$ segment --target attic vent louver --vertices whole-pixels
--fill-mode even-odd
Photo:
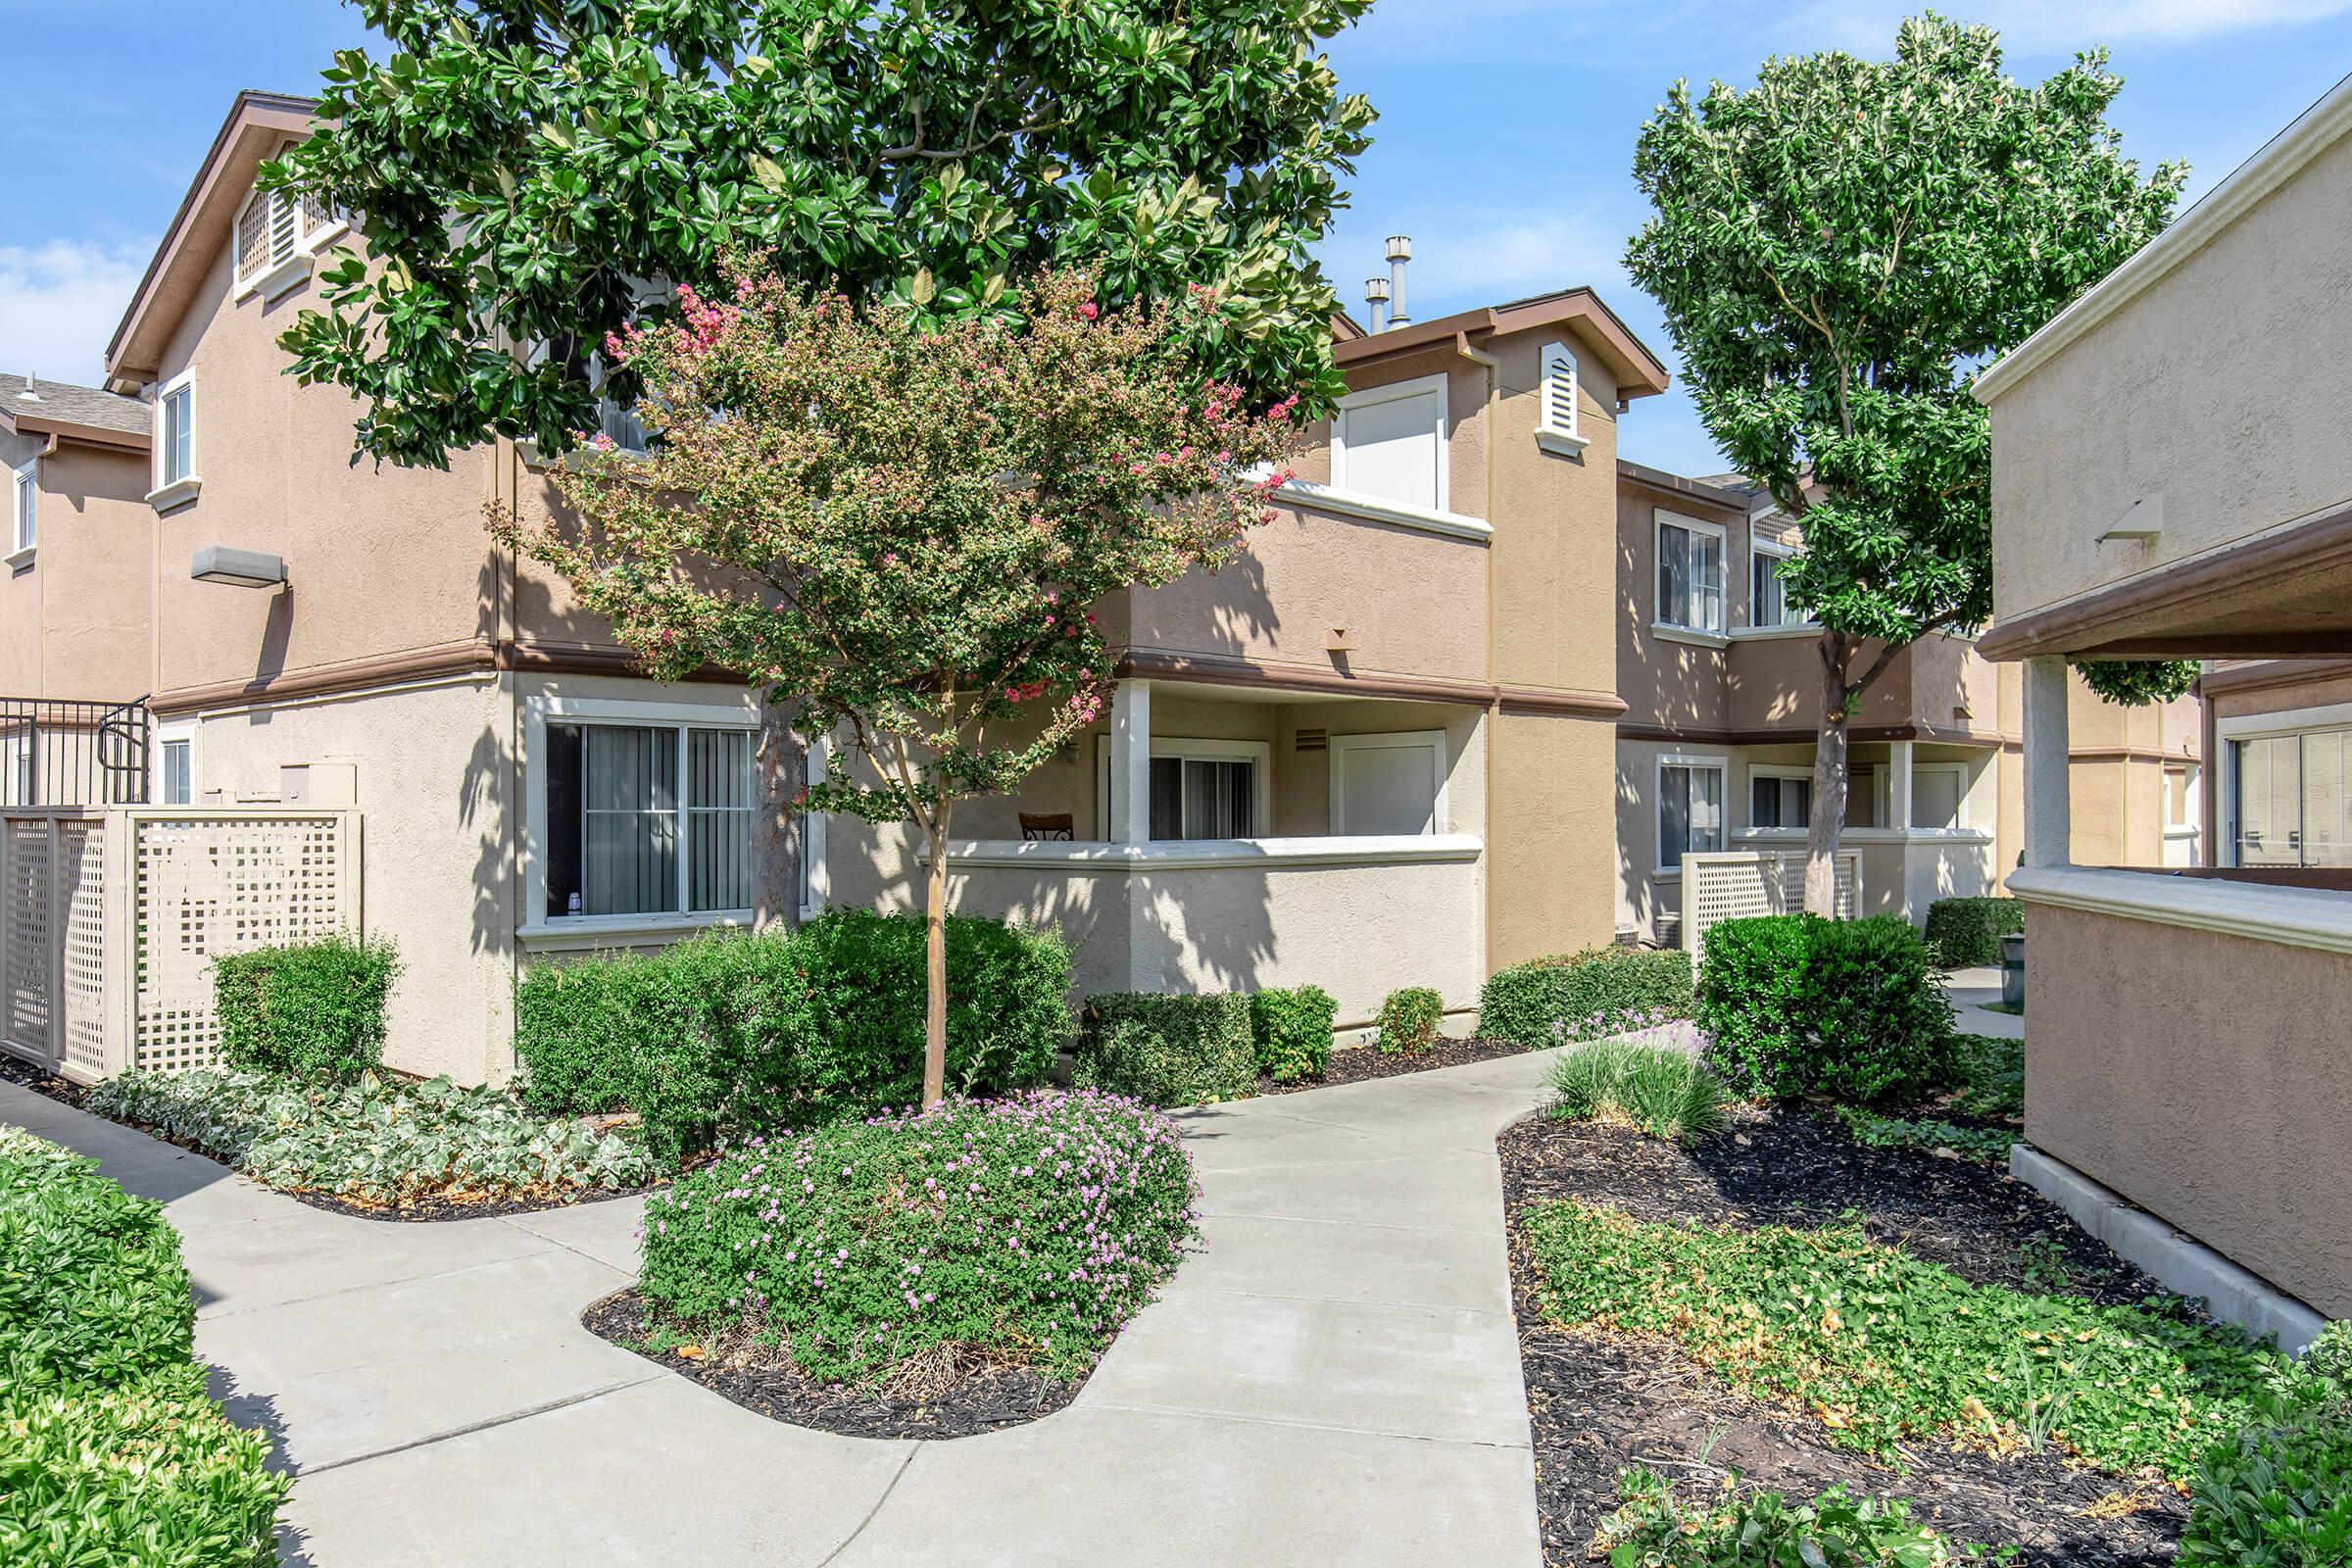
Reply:
[[[1300,753],[1324,752],[1328,750],[1328,731],[1322,728],[1301,728],[1295,733],[1295,751]]]

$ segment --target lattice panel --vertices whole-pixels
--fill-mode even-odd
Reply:
[[[214,955],[330,934],[343,924],[354,902],[346,879],[357,876],[341,818],[331,815],[241,818],[190,816],[140,819],[133,872],[137,940],[135,1061],[142,1068],[173,1070],[214,1064],[219,1042],[209,963]]]
[[[1690,856],[1683,887],[1683,948],[1693,953],[1700,951],[1706,929],[1722,921],[1782,913],[1802,909],[1806,858],[1804,854],[1758,853]],[[1859,906],[1860,856],[1848,850],[1835,857],[1836,886],[1832,908],[1837,918],[1853,918]]]
[[[59,820],[59,882],[64,901],[61,1008],[63,1013],[65,1061],[99,1075],[106,1070],[106,876],[107,823],[101,819]]]
[[[49,881],[47,819],[9,819],[0,838],[0,898],[6,902],[0,919],[6,921],[6,973],[0,976],[0,1022],[10,1042],[52,1060],[49,960],[52,902]]]

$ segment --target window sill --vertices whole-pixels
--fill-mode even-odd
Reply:
[[[33,564],[36,553],[36,546],[27,546],[0,558],[0,564],[15,572],[27,569]]]
[[[1428,509],[1336,489],[1310,481],[1293,479],[1275,493],[1277,497],[1302,509],[1336,514],[1444,536],[1486,542],[1491,541],[1494,530],[1487,521],[1446,511]]]
[[[200,476],[191,475],[164,485],[148,493],[144,500],[155,510],[160,513],[172,510],[196,499],[202,489]]]
[[[1321,866],[1393,864],[1477,860],[1483,852],[1483,841],[1473,834],[1429,834],[1421,835],[1347,835],[1223,840],[1162,840],[1141,845],[1089,841],[962,841],[950,844],[951,866],[1009,868],[1046,867],[1076,873],[1146,874],[1168,870],[1264,867],[1274,869]]]
[[[515,938],[523,949],[534,952],[585,952],[652,943],[686,937],[705,930],[748,926],[756,916],[750,909],[688,914],[640,914],[568,916],[542,920],[518,927]]]
[[[267,303],[279,297],[309,278],[315,257],[309,250],[297,250],[293,255],[263,271],[245,278],[237,286],[232,298],[238,302],[258,295]]]
[[[1808,639],[1819,638],[1823,628],[1817,623],[1791,623],[1766,626],[1744,626],[1733,628],[1728,635],[1732,641],[1759,641]]]
[[[1654,621],[1650,629],[1653,636],[1661,641],[1718,650],[1729,649],[1732,640],[1730,636]]]
[[[1973,828],[1896,830],[1877,827],[1844,827],[1839,836],[1839,845],[1939,844],[1987,845],[1994,841],[1990,831]],[[1807,829],[1749,828],[1734,831],[1735,843],[1759,847],[1801,847],[1809,841]]]
[[[1572,458],[1580,457],[1590,444],[1590,439],[1574,434],[1547,429],[1540,429],[1535,432],[1537,445],[1544,453]]]

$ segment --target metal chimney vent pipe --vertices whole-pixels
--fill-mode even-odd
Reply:
[[[1412,242],[1408,235],[1394,235],[1387,239],[1386,248],[1391,270],[1390,292],[1389,330],[1408,325],[1411,319],[1407,309],[1405,271],[1412,253]]]
[[[1391,285],[1387,279],[1376,276],[1365,280],[1365,299],[1368,309],[1369,332],[1376,335],[1387,329],[1387,316]]]

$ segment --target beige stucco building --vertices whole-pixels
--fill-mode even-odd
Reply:
[[[1993,435],[1996,619],[1980,646],[1990,657],[2025,661],[2027,866],[2010,883],[2028,906],[2031,1038],[2023,1174],[2057,1195],[2114,1194],[2226,1257],[2152,1245],[2143,1264],[2292,1338],[2309,1331],[2311,1313],[2352,1314],[2352,1171],[2344,1157],[2352,1086],[2343,1020],[2352,1009],[2352,881],[2345,872],[2343,736],[2352,716],[2352,453],[2343,414],[2352,399],[2352,80],[2347,80],[2201,200],[2164,234],[1978,380]],[[2080,802],[2059,766],[2074,715],[2061,694],[2067,657],[2204,659],[2216,804],[2208,865],[2164,876],[2110,868],[2069,855],[2068,821]]]

